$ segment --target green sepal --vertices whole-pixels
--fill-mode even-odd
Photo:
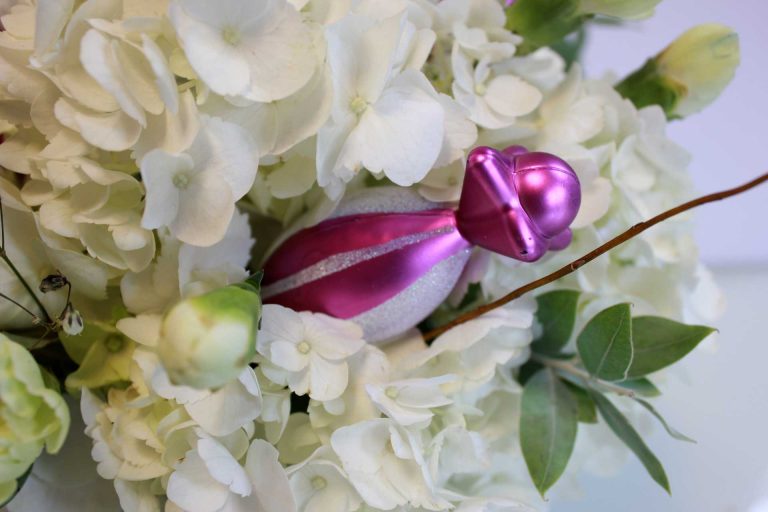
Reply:
[[[660,75],[655,59],[649,59],[642,67],[632,73],[615,86],[616,90],[625,98],[629,100],[639,109],[652,105],[657,105],[661,107],[668,119],[672,120],[677,118],[674,112],[678,102],[686,93],[686,87]]]

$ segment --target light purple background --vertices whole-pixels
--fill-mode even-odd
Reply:
[[[659,429],[646,440],[665,465],[673,490],[670,498],[648,478],[639,462],[632,457],[616,478],[606,479],[585,475],[581,478],[584,494],[579,502],[553,502],[551,512],[768,512],[768,386],[765,367],[768,360],[768,339],[765,326],[768,296],[768,185],[722,203],[705,206],[697,211],[697,235],[703,259],[715,267],[715,276],[727,297],[728,309],[717,325],[720,334],[684,360],[662,386],[663,393],[653,404],[678,429],[698,440],[696,445],[676,442]],[[619,27],[596,27],[586,52],[586,73],[595,76],[613,68],[622,77],[693,24],[715,21],[732,26],[741,36],[742,63],[732,84],[715,104],[696,116],[671,124],[670,135],[693,153],[692,173],[700,194],[734,186],[768,170],[768,24],[768,3],[764,0],[664,0],[652,19]]]
[[[703,194],[740,184],[768,170],[768,3],[764,0],[664,0],[657,8],[656,15],[648,20],[629,23],[619,27],[599,26],[592,29],[583,64],[588,75],[599,76],[610,69],[623,76],[637,67],[688,28],[698,23],[719,22],[734,28],[740,36],[742,63],[731,85],[715,103],[700,113],[685,120],[672,123],[668,134],[694,154],[691,169],[698,191]],[[711,264],[754,263],[768,264],[768,184],[734,200],[700,208],[697,214],[697,234],[703,259]]]

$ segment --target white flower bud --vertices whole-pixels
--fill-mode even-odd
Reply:
[[[66,305],[66,306],[59,319],[61,325],[64,332],[68,335],[78,335],[82,333],[84,327],[84,323],[81,314],[73,306],[71,302]]]
[[[245,283],[221,288],[202,295],[183,300],[174,306],[163,319],[158,347],[158,354],[173,383],[200,388],[217,388],[237,378],[251,360],[255,352],[256,335],[261,311],[261,301],[257,288]]]
[[[659,75],[684,87],[684,92],[675,106],[674,114],[682,117],[698,112],[714,101],[731,81],[740,60],[739,42],[738,35],[727,26],[712,23],[700,25],[688,30],[658,55],[656,59]]]
[[[650,105],[659,105],[670,119],[685,117],[701,110],[714,101],[731,81],[739,62],[739,43],[737,34],[727,27],[717,24],[703,24],[688,30],[665,49],[619,83],[616,88],[624,97],[631,100],[638,109]]]

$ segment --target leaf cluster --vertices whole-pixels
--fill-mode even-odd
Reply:
[[[648,376],[677,362],[690,352],[715,329],[709,327],[683,324],[672,320],[653,316],[631,317],[631,305],[626,303],[617,304],[599,312],[574,336],[580,293],[572,290],[557,290],[537,296],[538,310],[536,316],[542,331],[532,345],[532,360],[520,369],[518,377],[523,386],[520,426],[520,441],[523,455],[533,482],[542,495],[555,484],[565,470],[575,444],[579,423],[596,423],[600,417],[639,459],[653,479],[669,493],[670,487],[666,473],[661,463],[609,395],[634,401],[656,418],[674,439],[694,442],[669,426],[657,410],[645,399],[657,396],[661,393]],[[575,347],[575,353],[567,351]]]

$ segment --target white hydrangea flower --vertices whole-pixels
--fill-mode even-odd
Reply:
[[[514,308],[498,308],[478,318],[459,325],[436,338],[429,347],[406,358],[398,368],[399,374],[423,377],[453,374],[459,377],[465,388],[477,387],[487,382],[494,377],[498,365],[518,366],[526,361],[529,355],[529,345],[532,339],[533,303],[526,301],[517,301]]]
[[[246,214],[237,213],[233,217],[222,240],[209,247],[201,247],[180,243],[165,230],[160,232],[161,248],[158,258],[142,272],[125,274],[121,282],[121,294],[128,310],[134,313],[159,313],[163,312],[182,297],[201,294],[226,285],[243,281],[249,276],[245,268],[250,258],[250,250],[254,243]]]
[[[244,130],[238,126],[215,118],[201,117],[201,126],[196,138],[184,153],[172,154],[159,149],[148,152],[141,161],[141,172],[147,194],[142,226],[148,228],[168,226],[174,236],[183,242],[194,245],[207,246],[213,245],[224,237],[235,210],[235,202],[247,193],[254,181],[258,163],[250,138]]]
[[[123,151],[136,143],[150,116],[177,109],[178,95],[174,78],[169,68],[166,57],[155,39],[163,35],[162,21],[158,18],[145,18],[143,23],[120,20],[122,9],[119,2],[85,2],[74,11],[62,35],[61,30],[68,16],[67,9],[59,9],[47,4],[40,5],[38,24],[45,29],[36,38],[33,65],[53,78],[58,90],[47,95],[36,98],[38,119],[46,121],[46,125],[36,124],[48,135],[66,135],[70,129],[90,144],[108,151]]]
[[[344,393],[336,399],[322,402],[311,400],[309,406],[309,414],[312,427],[323,442],[327,443],[333,431],[343,426],[380,417],[381,413],[376,405],[371,399],[366,389],[368,385],[376,386],[381,385],[389,380],[391,359],[378,348],[371,345],[366,345],[348,360],[350,372],[349,381]]]
[[[278,461],[278,452],[272,445],[261,439],[255,439],[250,443],[243,467],[224,445],[211,438],[200,438],[193,449],[187,452],[183,460],[169,477],[167,488],[168,499],[186,512],[224,512],[234,510],[254,510],[266,512],[295,512],[296,507],[285,471]]]
[[[504,28],[506,18],[502,5],[494,0],[445,0],[438,3],[435,7],[435,18],[436,30],[442,35],[450,34],[463,51],[477,59],[488,57],[496,61],[511,57],[515,52],[515,47],[522,39]]]
[[[51,160],[40,164],[41,180],[29,180],[22,190],[22,195],[30,205],[40,205],[39,218],[42,227],[61,237],[78,240],[90,255],[117,269],[137,272],[143,270],[155,256],[155,240],[151,231],[142,228],[139,223],[141,213],[143,192],[140,183],[127,173],[105,169],[96,162],[79,156],[63,160]],[[50,198],[42,202],[41,191],[45,188],[49,189]]]
[[[372,400],[382,412],[402,426],[425,427],[429,424],[434,414],[432,409],[451,404],[452,400],[447,396],[443,388],[459,380],[451,374],[437,377],[422,379],[407,379],[376,385],[370,384],[366,385],[366,389]]]
[[[354,323],[333,318],[326,315],[303,312],[298,313],[282,306],[268,304],[263,307],[262,323],[257,340],[257,349],[260,355],[261,369],[270,380],[287,386],[298,395],[308,394],[312,399],[323,401],[337,399],[346,389],[349,377],[349,370],[347,359],[366,346],[362,336],[362,329]]]
[[[239,0],[225,0],[214,3],[203,0],[177,0],[170,4],[169,15],[190,65],[212,91],[224,96],[240,96],[253,101],[268,102],[284,98],[294,93],[307,83],[315,72],[317,57],[312,33],[292,4],[284,0],[272,0],[265,2],[245,3]]]
[[[600,133],[606,122],[604,110],[604,100],[600,96],[586,92],[581,69],[578,64],[573,64],[565,80],[546,99],[539,110],[540,120],[539,124],[540,128],[538,143],[543,146],[551,143],[559,145],[585,143]]]
[[[189,416],[207,433],[214,436],[227,436],[252,422],[261,414],[262,398],[258,381],[252,369],[246,368],[237,379],[214,391],[204,390],[172,384],[167,373],[160,363],[156,353],[144,350],[137,350],[133,357],[140,368],[149,388],[160,397],[174,401],[183,406]]]
[[[521,116],[531,113],[541,103],[542,95],[538,89],[517,76],[509,73],[498,73],[493,60],[486,56],[476,62],[474,58],[463,52],[457,44],[453,49],[451,58],[454,80],[452,87],[453,94],[457,101],[469,111],[470,119],[482,127],[490,129],[497,129],[509,127]]]
[[[349,476],[350,481],[365,502],[372,507],[389,510],[399,506],[408,505],[429,510],[444,510],[450,507],[450,503],[438,495],[423,455],[423,448],[417,434],[397,426],[389,419],[375,419],[358,423],[336,430],[331,438],[331,446],[341,461],[343,469]]]
[[[337,459],[329,447],[323,446],[303,462],[288,468],[289,481],[293,495],[297,503],[297,511],[302,512],[319,512],[323,511],[346,512],[352,512],[357,511],[361,504],[362,500],[341,468]]]
[[[436,92],[424,75],[414,69],[399,70],[392,65],[401,40],[405,18],[401,15],[379,20],[366,16],[349,15],[328,29],[328,57],[333,74],[334,86],[334,102],[330,120],[318,133],[318,183],[336,197],[340,193],[342,184],[349,181],[363,167],[374,173],[384,173],[391,181],[406,187],[422,179],[438,158],[443,144],[445,113]]]
[[[230,102],[221,97],[210,97],[201,108],[205,112],[242,126],[251,136],[260,153],[264,155],[282,155],[301,142],[314,135],[326,121],[331,111],[333,92],[330,69],[327,65],[319,66],[312,77],[303,87],[293,94],[280,100],[264,103],[243,104]],[[314,164],[308,166],[314,178]]]

